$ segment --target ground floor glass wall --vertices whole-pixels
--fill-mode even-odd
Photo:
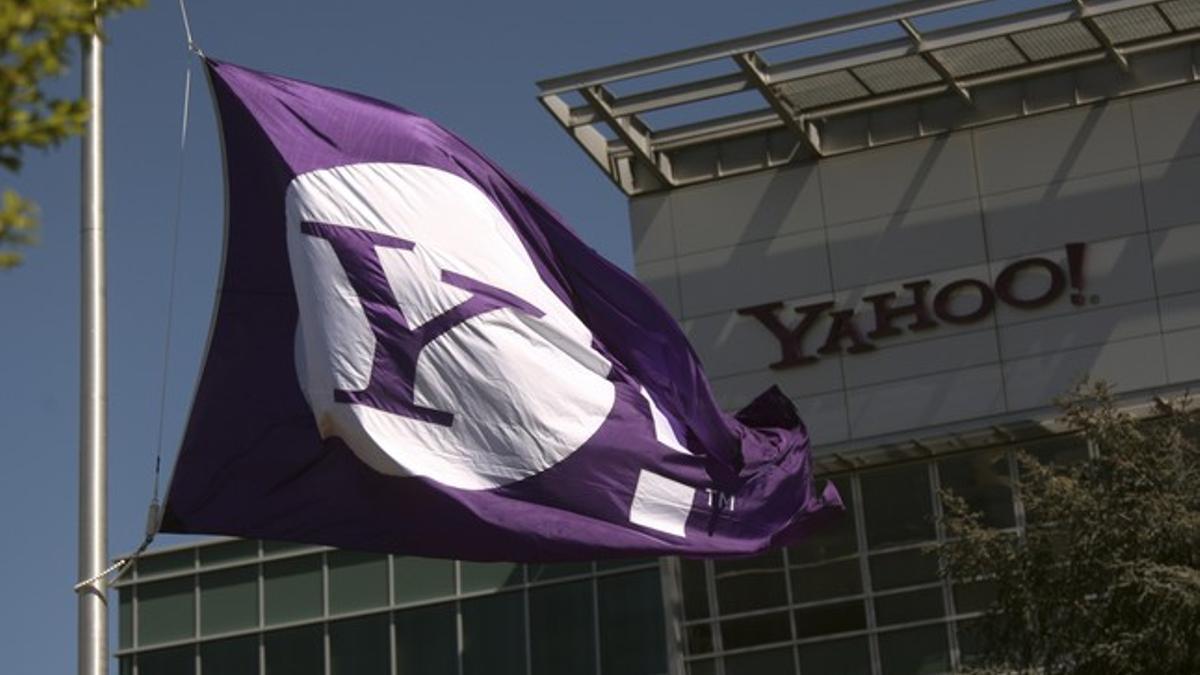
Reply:
[[[148,556],[139,561],[135,577],[119,585],[120,623],[118,656],[122,675],[554,675],[581,673],[596,675],[660,675],[668,672],[660,568],[654,560],[552,565],[482,564],[326,550],[269,542],[231,541]]]
[[[908,460],[833,476],[848,508],[845,519],[801,545],[752,559],[725,561],[680,561],[687,671],[692,675],[910,675],[944,673],[968,661],[980,649],[972,632],[990,599],[987,583],[952,584],[939,579],[937,561],[929,547],[945,537],[938,524],[940,490],[952,490],[985,515],[985,521],[999,528],[1016,528],[1024,524],[1020,500],[1014,489],[1019,470],[1014,448],[992,448],[917,460]],[[1065,436],[1020,446],[1043,460],[1061,462],[1085,458],[1088,449],[1081,439]]]

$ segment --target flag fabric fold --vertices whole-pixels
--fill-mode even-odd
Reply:
[[[209,59],[206,63],[222,129],[227,183],[226,249],[207,354],[164,508],[162,531],[290,540],[364,550],[479,560],[553,561],[648,555],[737,556],[795,542],[842,508],[835,488],[813,482],[807,433],[790,401],[775,388],[733,416],[719,409],[696,356],[673,318],[644,287],[582,243],[551,209],[467,144],[430,120],[386,103]]]

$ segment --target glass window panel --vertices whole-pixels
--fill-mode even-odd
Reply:
[[[688,654],[703,654],[713,651],[712,628],[711,624],[705,623],[688,626],[685,631],[686,635],[686,646]]]
[[[118,614],[118,629],[119,637],[118,648],[125,649],[132,646],[133,602],[132,603],[133,587],[123,587],[118,590],[119,598],[118,603],[119,607]]]
[[[389,615],[385,613],[329,623],[330,655],[330,675],[390,675],[390,634]]]
[[[119,675],[133,675],[133,656],[123,656],[118,658]]]
[[[259,637],[254,635],[246,637],[207,642],[200,645],[201,672],[211,675],[259,675]]]
[[[659,570],[655,568],[624,574],[598,578],[598,594],[601,670],[606,675],[656,675],[667,672],[667,658],[665,648],[665,627]]]
[[[695,560],[681,559],[680,563],[682,588],[685,618],[689,620],[709,617],[709,602],[706,577],[706,566],[703,560]]]
[[[138,675],[186,675],[195,673],[195,655],[194,646],[187,646],[141,653],[137,657]]]
[[[872,555],[869,562],[872,584],[874,590],[884,590],[938,581],[938,561],[936,553],[928,552],[921,548],[889,553]]]
[[[331,613],[342,613],[382,607],[388,605],[388,559],[386,555],[348,551],[332,551],[327,553],[327,562],[329,569],[329,604]]]
[[[137,577],[141,578],[178,572],[194,570],[195,558],[195,548],[189,548],[184,550],[162,554],[144,555],[137,560]]]
[[[859,600],[855,601],[810,607],[795,610],[796,633],[798,638],[811,637],[860,630],[866,628],[866,617],[864,601]]]
[[[256,627],[258,623],[258,566],[248,566],[200,574],[201,598],[201,633],[205,635]]]
[[[782,567],[782,555],[780,551],[775,551],[755,558],[714,561],[714,569],[719,611],[722,615],[783,606],[787,604],[786,581]]]
[[[401,604],[432,599],[453,597],[454,593],[454,561],[414,557],[395,556],[393,560],[394,570],[394,583],[393,590],[394,602]]]
[[[857,551],[853,496],[849,477],[839,477],[833,481],[839,492],[846,508],[845,513],[832,522],[823,526],[811,534],[800,544],[789,548],[789,559],[792,563],[801,562],[818,562],[832,558],[853,554]]]
[[[456,609],[453,603],[421,607],[396,612],[393,619],[395,623],[397,675],[425,675],[457,672],[457,632]]]
[[[876,597],[874,601],[877,625],[888,625],[941,617],[945,614],[942,592],[939,587],[917,591]]]
[[[789,641],[792,636],[787,611],[770,614],[724,620],[720,624],[722,642],[724,649],[733,649]]]
[[[143,584],[137,586],[138,602],[138,646],[146,646],[193,637],[195,633],[194,610],[194,577],[189,576],[181,578]]]
[[[198,548],[200,562],[202,566],[221,564],[243,561],[248,561],[257,558],[258,552],[258,542],[254,540],[236,540],[223,543],[204,546]]]
[[[862,584],[858,558],[853,558],[837,562],[817,566],[801,568],[793,568],[791,572],[792,588],[795,602],[800,603],[830,599],[843,596],[861,594]]]
[[[1025,452],[1031,455],[1041,463],[1053,466],[1066,466],[1084,461],[1090,456],[1086,439],[1081,436],[1073,434],[1066,434],[1027,443],[1021,447]]]
[[[982,514],[984,524],[994,527],[1011,527],[1015,525],[1012,491],[1007,452],[1002,450],[970,453],[941,461],[938,465],[941,488],[950,492],[965,500],[971,510]]]
[[[524,675],[526,667],[524,603],[522,593],[518,592],[481,597],[462,602],[463,640],[462,651],[463,675]]]
[[[657,559],[651,558],[637,558],[635,559],[624,559],[597,561],[596,566],[598,571],[608,571],[648,565],[653,564],[657,564]]]
[[[688,666],[689,675],[716,675],[716,663],[715,659],[706,659],[706,660],[691,662]]]
[[[987,650],[987,638],[985,632],[987,618],[978,618],[967,621],[959,621],[956,625],[961,664],[966,668],[983,666]]]
[[[986,611],[997,598],[997,591],[995,583],[991,581],[976,581],[955,584],[953,590],[956,611],[961,614]]]
[[[576,562],[574,563],[544,564],[531,564],[527,566],[528,582],[544,581],[588,574],[593,570],[590,562]]]
[[[264,563],[265,620],[268,625],[319,617],[323,613],[322,590],[322,568],[319,554]]]
[[[324,675],[324,643],[323,626],[314,625],[264,633],[265,675]]]
[[[523,582],[523,565],[505,562],[497,563],[489,563],[467,562],[460,562],[461,570],[462,593],[468,593],[482,591],[492,591],[517,586]]]
[[[878,637],[880,656],[884,675],[939,675],[950,670],[950,664],[947,646],[946,625],[938,624],[932,626],[882,633]]]
[[[867,538],[870,548],[931,540],[935,536],[932,514],[931,493],[927,466],[922,463],[883,470],[863,473],[860,477]]]
[[[851,638],[803,645],[799,646],[799,653],[801,672],[806,674],[829,675],[870,675],[870,658],[868,642],[866,637]]]
[[[557,675],[561,673],[577,673],[581,675],[595,672],[596,656],[594,603],[592,581],[590,579],[536,588],[529,591],[530,652],[533,675]]]
[[[767,673],[774,675],[786,675],[794,672],[794,662],[791,648],[764,651],[725,656],[725,675],[763,675]]]

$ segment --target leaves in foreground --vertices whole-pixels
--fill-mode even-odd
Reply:
[[[1200,450],[1200,416],[1187,398],[1157,404],[1154,416],[1139,419],[1119,409],[1106,384],[1082,385],[1062,402],[1064,422],[1083,436],[1094,449],[1091,458],[1067,466],[1042,464],[1027,454],[1021,454],[1019,493],[1027,525],[1021,534],[987,528],[961,497],[944,493],[944,522],[949,541],[939,549],[944,574],[956,580],[979,580],[994,586],[996,599],[979,626],[984,653],[969,664],[973,672],[991,673],[1195,675],[1200,672]]]

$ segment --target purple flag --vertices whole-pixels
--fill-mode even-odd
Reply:
[[[544,204],[460,139],[427,119],[377,100],[207,60],[225,143],[228,204],[225,261],[208,351],[164,510],[163,532],[229,534],[425,556],[542,561],[667,554],[699,556],[744,555],[796,541],[842,507],[835,488],[814,488],[806,432],[788,398],[772,389],[732,417],[717,407],[696,357],[674,320],[642,286],[587,247]]]

